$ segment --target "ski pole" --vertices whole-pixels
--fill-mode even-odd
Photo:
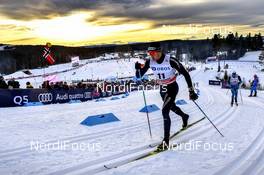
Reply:
[[[241,90],[240,88],[240,92],[241,102],[243,105],[243,100]]]
[[[228,95],[229,89],[228,89],[226,93],[226,95]]]
[[[152,135],[150,123],[148,110],[147,105],[145,93],[144,88],[144,86],[142,90],[143,93],[144,103],[146,111],[147,119],[148,123],[149,133],[152,140]],[[139,69],[138,71],[139,75],[141,81],[142,83],[142,79],[141,74]]]
[[[208,120],[214,127],[223,138],[224,136],[218,129],[210,119],[201,108],[194,100],[192,100],[194,103],[204,115]]]

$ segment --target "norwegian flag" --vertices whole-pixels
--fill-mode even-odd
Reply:
[[[51,51],[48,43],[44,48],[43,58],[50,64],[51,64],[51,65],[55,63],[55,61],[53,57],[52,56]]]

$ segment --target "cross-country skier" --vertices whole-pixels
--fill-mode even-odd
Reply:
[[[183,112],[175,103],[176,96],[179,90],[178,85],[176,81],[176,73],[182,74],[185,78],[189,89],[189,96],[191,100],[195,100],[199,98],[198,97],[193,88],[191,78],[189,74],[182,64],[175,58],[170,56],[169,54],[165,54],[163,53],[159,43],[152,43],[148,49],[148,53],[151,57],[151,59],[146,60],[145,64],[141,65],[140,63],[136,62],[135,66],[136,70],[136,76],[139,78],[145,74],[149,68],[151,68],[160,85],[160,94],[164,103],[163,102],[162,113],[164,121],[164,138],[162,144],[157,149],[163,149],[165,144],[169,146],[170,129],[171,125],[171,120],[169,114],[170,110],[181,116],[183,123],[183,128],[187,127],[188,123],[189,115]]]
[[[259,83],[259,80],[257,75],[255,73],[254,78],[254,79],[251,84],[251,91],[249,97],[252,97],[254,91],[254,97],[258,96],[257,95],[257,87]]]
[[[236,105],[238,106],[237,98],[238,94],[238,90],[240,86],[240,85],[242,82],[240,77],[234,70],[232,74],[229,78],[228,82],[230,86],[232,95],[231,98],[231,106],[233,106],[235,100]]]

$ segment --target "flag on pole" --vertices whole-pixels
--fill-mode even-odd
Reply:
[[[51,49],[51,44],[49,43],[48,42],[44,48],[43,53],[44,51],[43,56],[43,57],[50,65],[51,63],[51,65],[55,63],[55,61],[51,53],[50,47]]]

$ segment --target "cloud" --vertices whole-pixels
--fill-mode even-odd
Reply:
[[[26,38],[21,38],[17,39],[5,40],[2,42],[7,43],[16,43],[20,42],[31,41],[38,38],[33,37],[28,37]]]
[[[9,30],[10,31],[11,30],[21,32],[31,31],[32,29],[25,26],[20,26],[13,24],[2,24],[4,25],[0,25],[0,30]]]
[[[250,25],[254,26],[264,20],[263,11],[264,0],[253,0],[249,1],[239,0],[204,0],[189,2],[188,3],[181,0],[173,0],[166,2],[159,0],[99,0],[95,1],[83,0],[0,0],[0,14],[4,15],[10,18],[19,20],[42,19],[51,18],[55,16],[63,16],[76,11],[80,11],[95,12],[95,17],[87,21],[99,25],[112,25],[134,21],[147,20],[152,21],[157,27],[166,24],[185,24],[202,23],[233,24]],[[103,20],[109,18],[116,18],[116,20]]]
[[[121,7],[125,9],[127,8],[141,6],[151,1],[149,0],[107,0],[109,1],[101,0],[94,1],[90,0],[18,0],[0,0],[0,13],[13,19],[29,20],[30,19],[45,19],[50,18],[54,16],[63,16],[68,14],[74,11],[84,10],[89,11],[93,11],[102,10],[105,8],[110,8]]]
[[[135,23],[135,20],[127,17],[121,17],[123,18],[115,17],[116,18],[111,17],[107,17],[103,16],[99,18],[97,17],[99,16],[94,16],[89,18],[85,21],[93,25],[98,26],[106,26],[115,25],[124,24]]]
[[[116,17],[129,17],[133,19],[140,20],[150,20],[155,21],[156,24],[179,24],[202,23],[210,23],[245,24],[254,24],[264,20],[264,16],[262,14],[264,2],[257,0],[253,0],[249,3],[245,2],[244,1],[242,5],[238,0],[234,1],[230,0],[231,1],[216,1],[214,2],[210,1],[206,1],[201,3],[185,4],[166,5],[157,7],[147,6],[135,8],[129,8],[124,12],[123,8],[118,9],[114,8],[109,8],[104,10],[99,13],[101,16],[108,15]]]

